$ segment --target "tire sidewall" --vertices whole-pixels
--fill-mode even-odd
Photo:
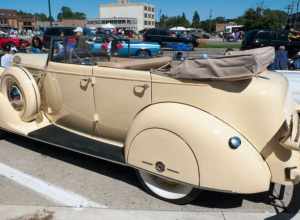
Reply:
[[[136,174],[139,181],[143,188],[146,192],[154,197],[167,202],[179,205],[185,205],[190,203],[196,199],[199,195],[202,192],[198,189],[194,188],[189,194],[182,198],[178,199],[168,199],[160,196],[152,191],[147,185],[141,175],[141,172],[145,172],[143,171],[136,170]]]
[[[24,101],[24,106],[22,110],[21,111],[17,111],[19,114],[21,119],[26,122],[32,121],[40,110],[41,100],[40,94],[38,88],[34,79],[32,75],[25,69],[18,67],[9,67],[11,68],[6,69],[3,74],[1,78],[1,86],[0,88],[3,95],[8,98],[7,90],[7,86],[8,80],[11,80],[16,83],[22,94]]]

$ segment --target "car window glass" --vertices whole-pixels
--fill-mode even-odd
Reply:
[[[157,34],[157,30],[153,29],[149,31],[149,34],[152,35],[156,35]]]
[[[286,32],[279,32],[277,36],[277,40],[282,41],[288,41],[288,33]]]
[[[265,40],[270,40],[272,38],[272,34],[269,32],[259,32],[257,36],[258,39]]]
[[[70,36],[58,39],[53,38],[52,48],[51,50],[52,54],[50,59],[55,62],[71,64],[88,65],[95,65],[99,62],[108,62],[111,58],[116,57],[128,57],[130,53],[131,43],[129,40],[123,39],[113,39],[111,36],[109,39],[104,35],[99,35],[92,39],[86,36],[83,36],[78,39],[74,36]],[[130,56],[135,57],[135,54]]]
[[[46,35],[57,36],[61,33],[60,32],[59,29],[55,28],[51,28],[53,29],[47,29],[46,34]]]
[[[74,33],[73,29],[66,29],[62,32],[64,32],[65,36],[72,36]]]

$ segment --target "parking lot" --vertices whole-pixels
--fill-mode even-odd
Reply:
[[[280,186],[276,186],[269,192],[253,195],[236,195],[217,192],[203,191],[195,202],[189,205],[181,206],[168,203],[155,198],[145,192],[140,185],[132,168],[124,167],[104,161],[38,142],[26,139],[22,137],[9,134],[5,139],[0,141],[0,203],[2,207],[70,207],[95,208],[115,210],[156,211],[180,213],[225,213],[229,212],[238,213],[262,213],[269,212],[272,217],[282,219],[280,213],[288,213],[292,216],[296,215],[300,208],[300,186],[295,187],[287,187],[280,194]],[[198,57],[202,54],[215,55],[224,54],[225,48],[216,48],[214,49],[198,49],[186,55],[190,57]],[[165,51],[164,55],[174,56],[174,52]]]
[[[287,187],[283,199],[277,199],[279,187],[275,186],[274,193],[265,193],[254,195],[234,195],[207,191],[203,191],[199,198],[192,204],[184,206],[173,205],[154,198],[143,191],[138,182],[133,169],[124,167],[58,148],[12,135],[8,135],[5,139],[0,142],[0,204],[11,206],[24,206],[61,207],[73,205],[73,206],[96,207],[114,209],[147,210],[163,211],[210,212],[229,211],[235,212],[254,213],[269,212],[274,213],[274,216],[285,210],[292,214],[297,213],[300,208],[300,187],[293,188]],[[47,185],[44,189],[38,181],[41,181]],[[26,185],[26,181],[31,181],[30,188]],[[76,201],[76,196],[80,196],[81,201]],[[15,173],[6,176],[13,169]],[[23,175],[27,175],[25,181]],[[53,191],[51,187],[55,188]]]

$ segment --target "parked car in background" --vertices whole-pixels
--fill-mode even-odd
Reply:
[[[281,31],[261,30],[254,30],[246,33],[245,36],[244,40],[243,40],[241,49],[244,50],[257,48],[269,46],[275,47],[275,49],[277,49],[281,46],[285,46],[288,52],[289,56],[290,57],[294,57],[300,50],[300,41],[293,41],[289,40],[289,31],[285,30]]]
[[[48,49],[50,48],[51,38],[59,38],[62,34],[66,37],[75,35],[74,34],[74,27],[50,27],[45,30],[43,38],[43,43],[44,47]],[[89,28],[84,28],[83,30],[85,36],[90,35],[92,34],[92,30],[88,29]]]
[[[127,39],[120,38],[119,36],[112,34],[107,35],[107,34],[102,33],[98,33],[95,39],[91,44],[91,50],[93,54],[100,54],[102,51],[102,47],[105,42],[105,39],[108,38],[112,39],[112,51],[113,55],[117,56],[126,57],[130,56],[145,57],[150,57],[159,55],[161,51],[161,46],[157,43],[153,43]]]
[[[189,45],[193,47],[193,48],[198,46],[197,40],[198,38],[192,35],[188,34],[187,35],[181,34],[176,34],[175,32],[165,29],[158,29],[154,28],[152,29],[146,30],[143,36],[144,37],[144,41],[149,42],[156,42],[160,44],[160,45],[164,47],[168,43],[173,43],[175,42],[180,43],[184,43]]]
[[[9,35],[5,34],[1,34],[0,37],[0,49],[1,49],[5,48],[8,44],[9,45],[13,47],[16,47],[18,49],[25,48],[29,46],[30,44],[30,42],[26,40],[22,39],[18,37],[10,37]]]
[[[208,33],[203,30],[193,30],[195,31],[191,31],[190,34],[194,37],[200,39],[209,39],[211,38],[211,34]]]
[[[190,203],[197,198],[201,189],[231,193],[250,194],[269,191],[272,183],[284,185],[294,185],[300,182],[300,137],[299,118],[300,106],[295,103],[291,95],[290,85],[282,75],[274,72],[269,72],[266,67],[271,63],[275,51],[271,48],[244,52],[232,52],[234,56],[214,59],[188,60],[181,62],[173,61],[167,57],[145,59],[117,58],[101,62],[101,57],[74,56],[75,49],[67,51],[62,58],[59,51],[54,48],[47,54],[16,54],[19,65],[4,70],[0,68],[1,79],[0,92],[0,138],[5,137],[6,131],[56,146],[102,159],[135,169],[139,180],[146,191],[161,199],[178,204]]]

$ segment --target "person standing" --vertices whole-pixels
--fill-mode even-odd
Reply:
[[[1,58],[1,66],[5,68],[8,68],[12,66],[13,64],[14,55],[17,51],[18,50],[14,47],[9,46],[11,45],[6,45],[4,49],[5,53]]]
[[[41,40],[38,36],[34,36],[32,39],[32,53],[41,53],[42,51],[43,45]]]
[[[288,52],[286,50],[285,46],[280,46],[278,50],[276,51],[275,60],[273,64],[271,65],[271,69],[276,70],[288,70]]]
[[[67,52],[69,55],[69,62],[72,63],[75,61],[80,63],[82,57],[92,57],[91,52],[90,54],[89,48],[90,48],[86,38],[84,38],[83,33],[83,28],[79,27],[78,27],[74,30],[74,34],[73,36],[68,38],[67,41]],[[75,58],[75,60],[72,59]]]

